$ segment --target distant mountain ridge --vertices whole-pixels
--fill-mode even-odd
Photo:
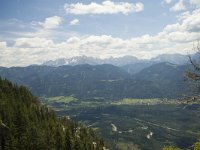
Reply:
[[[186,55],[176,54],[163,54],[149,60],[143,59],[138,59],[137,57],[131,56],[125,56],[116,58],[112,57],[104,59],[97,58],[84,56],[78,56],[70,58],[62,58],[54,60],[51,60],[43,63],[42,65],[51,66],[56,66],[54,67],[65,65],[72,65],[72,66],[76,65],[87,64],[92,65],[111,64],[117,66],[124,66],[129,64],[133,64],[148,63],[153,64],[163,62],[168,62],[181,65],[182,64],[188,63],[188,58]]]
[[[180,65],[189,63],[189,59],[187,55],[175,54],[163,54],[161,55],[160,55],[151,59],[151,61],[158,63],[161,62],[168,62],[174,64]]]
[[[149,66],[132,75],[123,69],[123,68],[112,65],[107,64],[101,65],[87,65],[89,64],[72,66],[67,65],[58,67],[44,66],[15,67],[9,68],[0,67],[0,76],[8,79],[15,83],[27,86],[35,95],[40,96],[45,96],[49,97],[58,96],[73,96],[79,99],[93,99],[93,98],[101,100],[115,100],[123,98],[175,98],[180,97],[186,92],[188,85],[184,80],[184,72],[191,66],[187,65],[176,65],[169,63],[160,63],[156,64],[153,64]]]

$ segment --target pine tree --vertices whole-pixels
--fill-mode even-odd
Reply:
[[[78,123],[68,119],[64,118],[57,118],[54,112],[45,106],[42,106],[36,98],[24,87],[19,87],[16,85],[12,85],[9,81],[0,79],[0,149],[3,150],[48,150],[52,149],[59,150],[95,150],[95,148],[91,146],[93,141],[97,143],[98,147],[102,150],[104,144],[86,127]]]

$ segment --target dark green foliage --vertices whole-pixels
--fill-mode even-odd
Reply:
[[[103,149],[103,144],[102,140],[98,138],[94,135],[93,131],[84,126],[73,121],[65,118],[56,118],[54,112],[45,106],[40,105],[37,99],[24,87],[20,87],[13,85],[8,81],[0,79],[0,149],[3,150],[53,150],[88,150]],[[96,143],[96,146],[93,145]]]

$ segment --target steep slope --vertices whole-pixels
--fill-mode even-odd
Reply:
[[[184,93],[185,94],[188,93],[188,83],[184,81],[184,74],[186,70],[191,67],[188,65],[184,65],[180,66],[169,63],[158,63],[160,64],[156,64],[144,69],[140,72],[132,77],[131,79],[127,80],[125,85],[126,85],[127,90],[125,95],[132,97],[133,96],[144,98],[162,97],[173,98],[178,97],[182,97]]]
[[[47,107],[40,105],[36,98],[24,87],[17,87],[16,85],[12,85],[9,81],[0,79],[0,149],[5,150],[9,150],[13,149],[18,150],[36,150],[34,149],[41,150],[53,149],[62,150],[98,150],[103,149],[103,141],[98,138],[94,135],[93,131],[71,120],[64,118],[56,118],[55,113],[47,108]]]
[[[52,96],[67,95],[65,96],[75,95],[76,97],[85,99],[93,97],[113,98],[117,98],[120,94],[121,88],[119,83],[123,81],[124,79],[129,77],[129,74],[120,68],[110,65],[99,65],[95,66],[85,65],[78,65],[76,66],[62,66],[58,67],[36,66],[31,66],[23,68],[0,68],[0,75],[14,82],[27,86],[35,95],[40,96]]]
[[[152,65],[157,64],[155,62],[147,61],[145,62],[141,62],[133,64],[128,64],[121,67],[123,69],[128,72],[128,73],[133,75],[140,72],[141,71],[146,68],[151,66]]]

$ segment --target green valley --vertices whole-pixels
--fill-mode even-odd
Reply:
[[[76,99],[72,101],[64,103],[55,100],[56,105],[51,105],[52,108],[56,110],[57,115],[62,116],[66,116],[82,122],[88,126],[93,128],[98,134],[100,136],[104,138],[108,147],[112,149],[126,150],[131,149],[137,149],[148,150],[150,146],[151,149],[158,150],[165,146],[169,145],[173,145],[179,147],[183,149],[190,148],[196,140],[198,131],[200,130],[199,126],[200,122],[199,118],[200,110],[200,100],[192,101],[191,98],[187,98],[183,99],[137,99],[124,99],[116,101],[99,102],[94,100],[86,101],[78,100]],[[46,98],[46,104],[51,100],[56,98]],[[67,100],[70,97],[66,97]]]
[[[198,95],[198,90],[195,83],[185,82],[184,74],[187,68],[191,69],[193,67],[188,64],[177,65],[166,62],[153,64],[142,64],[141,69],[139,63],[135,71],[133,65],[128,65],[125,68],[108,64],[98,65],[90,65],[86,64],[71,66],[57,66],[59,67],[45,66],[11,67],[11,68],[0,67],[0,73],[3,78],[10,79],[13,83],[26,86],[34,95],[38,96],[41,103],[49,108],[54,110],[59,118],[65,117],[69,120],[74,120],[80,122],[83,126],[89,130],[92,128],[98,136],[103,138],[105,142],[105,146],[111,150],[150,150],[159,150],[166,146],[174,146],[183,149],[191,149],[198,138],[198,131],[200,131],[200,121],[199,117],[200,111],[200,99]]]

